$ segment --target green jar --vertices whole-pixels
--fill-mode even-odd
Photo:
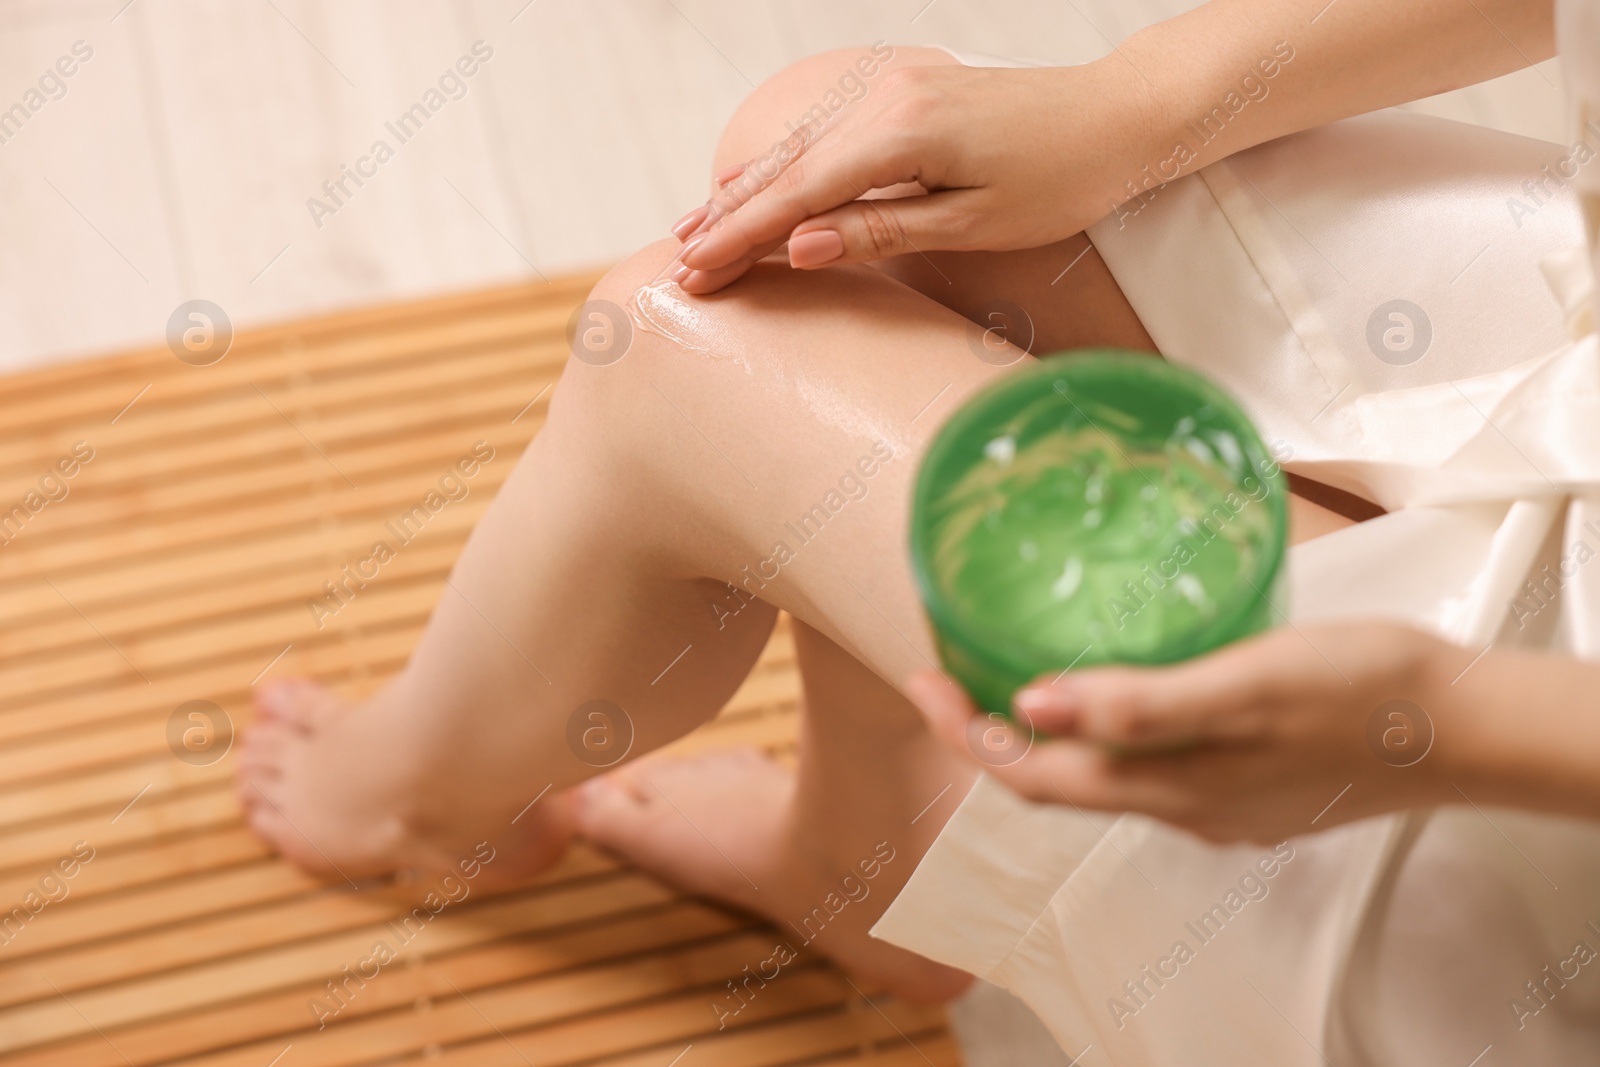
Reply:
[[[1113,350],[1088,350],[1056,355],[998,380],[966,402],[938,433],[922,461],[914,493],[910,532],[913,569],[944,665],[984,710],[1008,714],[1016,690],[1041,675],[1106,663],[1163,664],[1198,655],[1268,627],[1275,615],[1287,535],[1287,480],[1239,405],[1199,374],[1147,354]]]

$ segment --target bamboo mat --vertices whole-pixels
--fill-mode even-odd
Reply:
[[[0,543],[0,909],[0,1061],[13,1067],[143,1067],[157,1063],[290,1067],[396,1063],[721,1067],[810,1063],[953,1067],[959,1060],[940,1013],[858,990],[824,962],[803,955],[720,1032],[712,1003],[726,1003],[726,982],[769,956],[778,934],[750,918],[684,896],[581,846],[535,884],[498,896],[473,895],[446,910],[348,999],[324,1029],[310,1006],[419,902],[420,888],[321,884],[272,857],[241,824],[225,721],[189,737],[188,702],[210,701],[236,730],[249,722],[249,688],[262,676],[311,675],[353,695],[368,691],[403,663],[472,524],[539,425],[566,352],[565,321],[592,281],[590,277],[382,308],[240,335],[220,363],[191,367],[162,348],[0,380],[0,510],[13,518]],[[318,627],[306,605],[479,439],[493,444],[498,457],[352,602]],[[797,682],[789,633],[781,625],[755,672],[716,721],[679,743],[685,749],[747,742],[783,751],[795,741]]]

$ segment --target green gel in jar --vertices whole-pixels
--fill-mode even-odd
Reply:
[[[910,538],[913,568],[944,665],[986,711],[1008,714],[1014,692],[1040,675],[1106,663],[1161,664],[1189,658],[1264,629],[1272,622],[1287,537],[1287,482],[1239,405],[1199,374],[1148,355],[1109,349],[1057,355],[997,381],[968,401],[940,430],[922,461],[914,493]]]

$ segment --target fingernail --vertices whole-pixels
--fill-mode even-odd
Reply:
[[[724,265],[719,262],[713,262],[704,254],[699,251],[712,235],[708,233],[702,233],[691,238],[684,246],[680,252],[678,258],[681,262],[685,263],[698,270],[709,270]]]
[[[728,166],[717,172],[713,177],[714,183],[720,186],[724,185],[738,177],[746,170],[747,164],[741,163]]]
[[[844,243],[840,234],[833,230],[817,230],[791,237],[789,243],[789,257],[791,266],[800,269],[806,269],[827,264],[840,258],[844,253]]]
[[[683,282],[689,275],[693,273],[693,269],[680,262],[673,267],[669,275],[670,279],[681,286]]]
[[[672,226],[671,231],[680,241],[684,240],[697,229],[709,214],[709,205],[703,205],[688,213],[679,220]]]

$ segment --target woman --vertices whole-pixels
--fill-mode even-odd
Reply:
[[[1495,247],[1477,248],[1505,190],[1540,174],[1550,146],[1407,118],[1368,120],[1265,145],[1279,135],[1504,72],[1552,51],[1549,4],[1340,1],[1326,8],[1221,0],[1135,37],[1103,61],[1072,69],[979,71],[935,50],[877,49],[812,57],[768,82],[738,111],[716,153],[723,203],[618,267],[596,289],[545,426],[471,539],[408,669],[371,701],[345,708],[305,683],[265,689],[240,769],[254,827],[300,863],[350,874],[452,863],[485,837],[513,845],[517,877],[552,862],[573,829],[680,884],[789,922],[809,915],[848,878],[871,891],[806,935],[812,946],[906,997],[943,999],[965,987],[966,974],[866,936],[971,789],[963,814],[885,926],[901,942],[1016,985],[1066,1041],[1090,1033],[1120,1062],[1290,1062],[1322,1052],[1454,1054],[1451,1009],[1480,987],[1415,989],[1414,1035],[1383,998],[1416,977],[1384,956],[1383,902],[1426,898],[1444,864],[1471,873],[1483,847],[1403,823],[1322,834],[1273,867],[1275,903],[1206,952],[1204,967],[1267,960],[1266,1006],[1217,1001],[1204,978],[1167,990],[1126,951],[1139,916],[1103,923],[1057,912],[1054,943],[975,936],[976,955],[957,946],[963,928],[1032,926],[1082,871],[1113,881],[1101,845],[1143,849],[1138,875],[1177,906],[1210,900],[1220,870],[1268,884],[1257,850],[1216,850],[1143,823],[1019,808],[971,785],[982,762],[1046,799],[1092,809],[1146,811],[1220,838],[1275,838],[1445,796],[1433,769],[1493,762],[1448,719],[1420,774],[1384,779],[1345,739],[1375,699],[1414,699],[1423,681],[1451,673],[1466,704],[1498,710],[1506,686],[1553,720],[1584,665],[1454,646],[1411,626],[1302,625],[1174,672],[1097,672],[1024,702],[1042,724],[1092,740],[1208,739],[1195,753],[1118,761],[1095,746],[1055,741],[1016,761],[964,744],[960,698],[919,673],[934,662],[903,556],[907,490],[919,454],[943,417],[1024,353],[995,342],[1000,327],[1034,353],[1096,344],[1164,351],[1224,379],[1274,435],[1344,493],[1301,480],[1291,525],[1308,550],[1358,533],[1380,509],[1354,497],[1352,486],[1411,514],[1413,483],[1384,482],[1348,428],[1365,399],[1405,385],[1373,348],[1369,367],[1301,343],[1306,322],[1357,319],[1412,290],[1425,296],[1433,334],[1474,340],[1413,364],[1437,387],[1533,362],[1565,341],[1534,264],[1579,237],[1571,201],[1553,194]],[[585,731],[623,735],[637,755],[712,716],[752,666],[779,608],[792,612],[807,701],[797,773],[747,754],[628,769],[601,780]],[[1564,810],[1597,811],[1588,777],[1559,768],[1595,765],[1595,738],[1569,729],[1562,744],[1522,743],[1540,778],[1481,772],[1467,792]],[[1547,907],[1499,883],[1413,943],[1448,946],[1480,911],[1525,924],[1517,946],[1494,945],[1508,992],[1541,975]],[[1593,1047],[1593,1006],[1576,983],[1541,1000],[1526,1063]],[[962,884],[962,851],[992,816],[1039,829],[1031,851],[969,856],[981,877]],[[1389,230],[1397,194],[1449,257]],[[1436,528],[1460,541],[1493,525],[1470,501]],[[1595,838],[1561,827],[1549,840],[1592,860]],[[1271,697],[1229,715],[1236,675]],[[1295,985],[1282,948],[1297,936],[1310,981]],[[828,104],[846,74],[868,90],[847,108]],[[1367,276],[1422,282],[1400,292],[1361,292]],[[1426,157],[1376,174],[1369,160],[1402,158],[1425,143]],[[1324,663],[1348,680],[1353,700],[1315,674]],[[1595,883],[1593,863],[1576,865],[1569,895]],[[937,728],[931,734],[904,692],[917,694]],[[983,894],[1014,897],[1005,907],[970,907]],[[764,259],[787,240],[790,259],[797,270]],[[1183,177],[1241,150],[1236,165]],[[1454,409],[1434,437],[1460,436]]]

